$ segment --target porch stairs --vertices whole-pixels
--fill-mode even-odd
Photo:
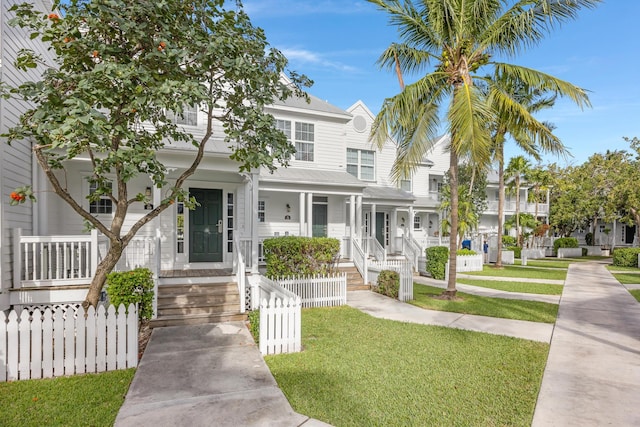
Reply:
[[[241,300],[238,292],[237,285],[230,276],[206,276],[204,277],[161,277],[158,287],[157,309],[158,313],[157,318],[149,322],[152,328],[156,327],[190,325],[246,320],[247,316],[239,310]]]
[[[371,288],[370,284],[365,284],[362,276],[358,270],[352,262],[341,262],[338,266],[338,271],[343,272],[347,274],[347,291],[366,290],[370,290]]]

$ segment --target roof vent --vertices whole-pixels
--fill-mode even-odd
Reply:
[[[367,126],[367,122],[365,118],[361,115],[358,115],[354,117],[353,121],[353,125],[354,129],[358,132],[363,132],[365,131]]]

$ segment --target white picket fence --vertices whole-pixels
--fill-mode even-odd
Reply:
[[[127,311],[122,304],[117,311],[113,305],[106,310],[102,305],[97,311],[91,306],[86,313],[83,308],[79,306],[77,313],[61,307],[52,310],[48,308],[43,311],[35,309],[31,315],[27,309],[20,314],[12,310],[7,317],[4,312],[0,312],[0,381],[46,378],[77,374],[109,371],[129,368],[137,366],[138,356],[138,318],[137,307],[132,304]]]
[[[301,351],[301,312],[302,304],[299,297],[281,286],[276,282],[260,275],[252,284],[252,306],[254,301],[260,301],[259,305],[260,315],[259,347],[262,355],[296,352]]]
[[[483,254],[477,254],[475,255],[457,255],[456,270],[458,272],[464,272],[483,271]]]
[[[346,304],[347,292],[347,277],[346,273],[321,276],[280,278],[274,279],[278,284],[301,298],[303,308],[318,307],[340,306]]]
[[[400,276],[400,283],[398,299],[405,302],[413,299],[413,273],[412,262],[406,259],[396,259],[390,260],[388,259],[384,262],[370,261],[368,265],[368,275],[371,283],[376,283],[380,271],[385,270],[390,270],[398,272]]]

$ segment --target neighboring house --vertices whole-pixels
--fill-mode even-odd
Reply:
[[[9,306],[9,289],[12,283],[12,229],[22,228],[26,234],[41,233],[36,227],[36,218],[43,213],[39,207],[27,203],[16,206],[9,206],[9,194],[16,188],[32,182],[35,171],[35,162],[28,144],[7,145],[4,138],[0,138],[0,310]],[[29,48],[40,53],[44,61],[52,59],[49,52],[35,40],[31,39],[28,32],[9,26],[7,21],[11,18],[9,10],[14,4],[23,2],[18,0],[1,0],[0,5],[0,81],[11,86],[16,86],[27,80],[37,79],[42,71],[41,66],[26,73],[15,69],[13,65],[20,49]],[[7,100],[0,98],[0,134],[4,133],[18,122],[20,116],[26,109],[26,104],[10,99]],[[51,11],[52,0],[33,0],[34,7],[44,12]]]

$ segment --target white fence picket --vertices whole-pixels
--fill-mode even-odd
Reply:
[[[20,316],[13,310],[7,317],[4,312],[0,312],[0,381],[8,381],[35,378],[43,378],[89,372],[129,368],[137,365],[137,307],[131,304],[127,314],[123,305],[117,312],[113,306],[106,312],[103,306],[97,312],[91,307],[85,316],[84,310],[80,307],[76,318],[71,310],[65,311],[65,307],[60,307],[53,311],[48,307],[42,312],[36,308],[31,316],[28,310],[23,310]]]
[[[338,306],[346,304],[347,281],[346,273],[336,275],[284,278],[274,279],[279,285],[301,298],[303,308]]]

